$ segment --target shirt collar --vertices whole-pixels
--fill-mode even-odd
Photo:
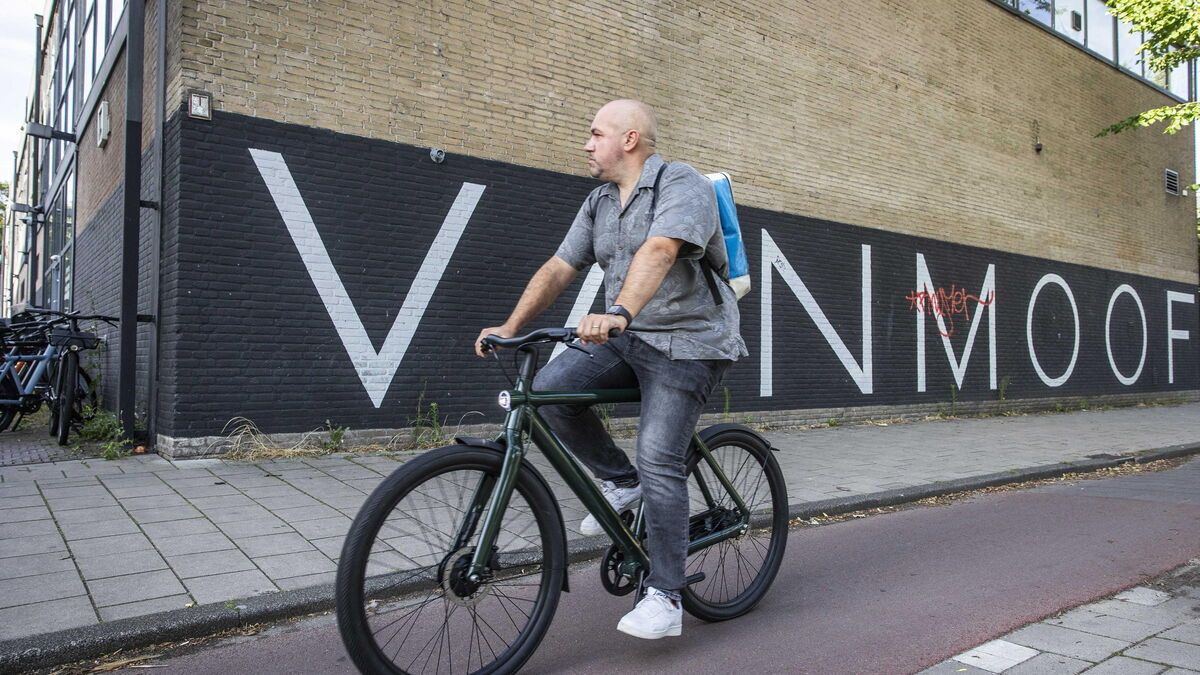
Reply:
[[[635,191],[639,191],[643,188],[653,188],[660,168],[666,163],[659,154],[655,153],[650,156],[645,160],[641,174],[635,187]],[[619,186],[614,182],[608,182],[603,187],[601,194],[609,196],[619,200]]]

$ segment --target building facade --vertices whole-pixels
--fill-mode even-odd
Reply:
[[[613,97],[637,97],[657,108],[662,155],[732,175],[756,287],[739,305],[750,355],[730,371],[708,410],[741,418],[802,419],[853,409],[883,415],[961,403],[1075,398],[1190,396],[1200,390],[1195,211],[1192,139],[1144,131],[1097,139],[1097,131],[1131,113],[1195,97],[1192,67],[1148,73],[1135,55],[1142,37],[1108,16],[1099,0],[842,3],[539,3],[148,0],[144,13],[140,183],[138,276],[137,406],[161,452],[186,455],[214,447],[230,419],[246,417],[266,433],[299,433],[326,425],[387,434],[426,418],[431,402],[450,426],[498,421],[495,393],[508,385],[500,364],[474,358],[470,345],[481,327],[502,322],[534,269],[554,251],[594,181],[586,177],[583,146],[594,109]],[[54,0],[46,15],[37,119],[75,134],[75,143],[30,140],[17,163],[17,202],[52,204],[35,234],[6,249],[5,292],[11,310],[30,303],[112,313],[120,300],[122,227],[128,227],[126,128],[129,11],[98,0]],[[602,300],[596,269],[581,276],[539,322],[565,326]],[[120,340],[113,332],[96,363],[111,399]],[[74,98],[64,101],[53,83],[61,80]]]

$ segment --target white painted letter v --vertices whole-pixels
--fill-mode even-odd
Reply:
[[[257,149],[249,150],[265,182],[365,389],[376,408],[381,406],[391,382],[405,354],[418,325],[476,206],[485,189],[484,185],[464,182],[416,276],[380,351],[376,352],[335,268],[281,154]]]

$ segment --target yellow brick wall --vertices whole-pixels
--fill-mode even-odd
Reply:
[[[737,3],[477,2],[359,2],[352,0],[184,0],[178,22],[182,52],[169,94],[180,102],[187,87],[213,92],[215,109],[583,175],[583,146],[593,111],[609,98],[634,95],[657,107],[660,117],[660,148],[667,157],[734,174],[740,203],[831,220],[1192,283],[1196,283],[1195,199],[1166,196],[1162,186],[1163,168],[1176,168],[1185,184],[1194,181],[1191,133],[1168,137],[1149,130],[1096,140],[1095,131],[1129,114],[1169,102],[1169,98],[985,0],[896,0],[877,2],[746,0]],[[1044,152],[1033,151],[1035,123]]]

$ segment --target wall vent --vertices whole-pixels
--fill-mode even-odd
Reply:
[[[1165,173],[1165,189],[1167,193],[1174,195],[1180,195],[1180,185],[1178,172],[1166,168]]]

